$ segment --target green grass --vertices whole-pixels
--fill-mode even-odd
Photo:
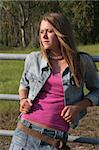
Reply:
[[[99,44],[94,44],[96,45],[84,45],[86,46],[82,45],[78,46],[78,48],[81,52],[82,51],[86,52],[94,56],[95,55],[99,55]]]
[[[25,48],[23,48],[19,47],[21,48],[11,47],[12,48],[8,47],[5,48],[3,47],[0,48],[0,53],[18,53],[16,54],[26,53],[27,54],[33,51],[37,51],[39,49],[37,48],[27,48],[29,47]]]
[[[0,65],[1,63],[0,68],[0,93],[6,93],[4,94],[11,93],[13,94],[18,92],[18,89],[19,81],[21,77],[22,72],[24,63],[24,61],[20,61],[10,60],[11,61],[7,60],[0,60]]]

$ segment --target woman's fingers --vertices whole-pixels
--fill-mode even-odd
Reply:
[[[20,103],[20,112],[24,113],[28,113],[30,110],[32,105],[32,101],[29,99],[25,99],[24,101]]]
[[[32,105],[32,100],[28,99],[27,100],[28,103],[31,107]]]
[[[71,108],[70,106],[65,106],[61,113],[61,115],[66,122],[71,123],[72,119]]]
[[[68,106],[65,106],[61,112],[61,115],[63,118],[68,108]]]
[[[79,107],[76,105],[68,105],[64,107],[61,113],[61,115],[65,121],[69,122],[69,123],[73,121],[73,120],[77,115],[79,112]]]
[[[72,116],[70,114],[69,116],[64,118],[65,121],[69,123],[72,121]]]
[[[28,113],[29,111],[29,109],[23,108],[20,109],[22,113]]]
[[[65,106],[61,113],[61,115],[64,119],[70,117],[71,115],[71,110],[69,106]]]

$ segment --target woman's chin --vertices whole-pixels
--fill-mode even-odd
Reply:
[[[44,49],[51,49],[50,46],[44,46]]]

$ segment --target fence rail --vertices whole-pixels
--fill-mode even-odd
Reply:
[[[0,53],[0,59],[3,60],[24,60],[28,54],[10,54]]]
[[[28,54],[10,54],[0,53],[0,60],[24,60]],[[92,56],[93,60],[93,61],[98,62],[99,62],[99,56]]]
[[[99,146],[99,138],[84,137],[78,136],[73,136],[69,135],[68,140],[70,142],[75,142],[82,143],[87,144],[85,143],[92,144],[98,144]],[[0,60],[24,60],[28,54],[7,54],[1,53],[0,56]],[[0,94],[0,100],[8,100],[12,101],[10,100],[14,101],[19,100],[19,96],[15,94]],[[12,130],[0,130],[0,136],[13,136],[14,131]],[[93,60],[93,61],[98,62],[99,62],[99,56],[92,56]]]
[[[99,142],[99,138],[93,138],[89,137],[91,138],[87,137],[75,136],[73,136],[69,135],[68,138],[69,143],[70,142],[74,142],[88,144],[97,144],[98,146]],[[14,132],[13,130],[8,131],[10,130],[0,130],[0,136],[13,136]]]
[[[10,101],[8,100],[12,101],[10,100],[14,101],[19,100],[19,95],[15,94],[0,94],[0,100],[7,100]]]

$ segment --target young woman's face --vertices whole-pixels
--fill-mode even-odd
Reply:
[[[59,42],[57,37],[54,31],[52,26],[48,21],[42,20],[40,27],[40,38],[42,45],[43,43],[44,49],[47,49],[55,51],[57,50],[58,52],[59,48]]]

